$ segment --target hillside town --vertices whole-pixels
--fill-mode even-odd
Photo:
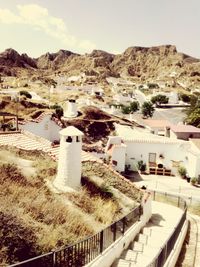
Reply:
[[[7,0],[0,3],[0,198],[0,267],[200,267],[200,59],[199,48],[200,44],[199,19],[200,4],[197,0],[137,1],[83,1]]]
[[[72,241],[67,244],[69,248],[77,250],[77,257],[66,261],[61,255],[61,261],[55,261],[73,266],[110,266],[143,266],[159,263],[161,267],[167,262],[176,262],[183,246],[190,227],[191,237],[194,225],[200,223],[199,217],[191,214],[186,217],[186,204],[193,210],[200,199],[199,195],[200,173],[200,129],[187,123],[187,110],[191,109],[191,101],[198,103],[198,93],[195,99],[187,92],[174,90],[169,93],[166,86],[153,82],[153,90],[144,83],[137,84],[128,79],[108,77],[106,87],[101,83],[90,84],[86,82],[87,74],[72,77],[58,76],[54,85],[49,85],[44,96],[38,88],[39,82],[20,82],[20,78],[13,78],[1,77],[1,108],[0,143],[2,151],[10,151],[8,155],[2,156],[2,163],[14,158],[15,166],[36,178],[32,157],[27,161],[25,155],[39,153],[47,156],[54,166],[55,170],[52,177],[47,174],[42,178],[44,184],[53,195],[58,196],[69,205],[78,205],[70,196],[75,194],[80,195],[83,190],[90,190],[91,184],[97,188],[98,194],[105,188],[117,200],[121,210],[117,217],[112,213],[116,228],[121,226],[124,230],[113,237],[109,229],[111,221],[104,222],[103,226],[98,226],[98,230],[94,230],[94,237],[98,239],[92,255],[88,251],[82,260],[84,264],[80,260],[80,251]],[[16,253],[15,259],[26,263],[12,266],[28,266],[33,263],[39,266],[45,266],[46,253],[41,257],[40,264],[36,257],[19,257]],[[143,210],[134,219],[132,223],[124,224],[134,206],[133,214]],[[193,245],[189,243],[188,249],[182,256],[186,262]],[[103,243],[96,237],[97,232],[106,227],[102,232]],[[102,172],[108,173],[105,181],[102,180]],[[162,237],[159,242],[154,239],[158,235]],[[61,249],[61,252],[69,254],[69,250]],[[168,248],[169,242],[173,242],[173,247]],[[98,254],[98,246],[103,253]],[[160,252],[159,247],[163,247],[164,252]],[[126,185],[131,188],[124,190]],[[78,237],[77,242],[83,242]],[[89,237],[86,242],[92,242]],[[161,253],[167,253],[164,258]],[[91,169],[90,165],[97,167]],[[153,93],[147,93],[147,89]],[[50,249],[56,249],[56,245]],[[124,183],[123,187],[118,185]]]

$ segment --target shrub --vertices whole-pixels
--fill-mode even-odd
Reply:
[[[123,114],[129,114],[131,111],[129,106],[122,106],[122,110],[121,108]]]
[[[178,172],[181,177],[185,177],[187,172],[186,168],[182,166],[181,165],[178,169]]]
[[[141,161],[138,161],[138,170],[143,171],[147,170],[146,169],[146,163],[143,162],[143,160],[139,160]]]
[[[157,105],[160,104],[167,104],[169,99],[167,96],[160,94],[157,95],[152,97],[151,100],[152,103]]]
[[[141,110],[144,117],[152,117],[155,110],[152,103],[147,101],[143,103],[142,108]]]
[[[180,100],[181,100],[186,103],[189,103],[190,101],[190,95],[186,94],[180,94],[179,96]]]
[[[32,96],[28,91],[23,90],[19,92],[21,97],[23,94],[26,98],[30,98],[31,100]]]
[[[191,181],[190,181],[192,185],[195,185],[197,182],[198,181],[196,177],[191,178]]]

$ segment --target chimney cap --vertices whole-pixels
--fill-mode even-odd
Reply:
[[[59,133],[61,134],[59,135],[68,136],[82,136],[85,134],[73,126],[67,126],[69,127],[62,129]]]

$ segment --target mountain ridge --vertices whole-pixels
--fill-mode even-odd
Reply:
[[[95,76],[98,81],[110,76],[116,77],[125,76],[133,77],[145,80],[151,77],[157,78],[163,75],[166,76],[173,72],[183,76],[200,76],[200,59],[192,57],[183,53],[178,52],[175,45],[159,45],[161,46],[143,47],[142,46],[128,47],[122,54],[114,54],[101,50],[94,50],[90,53],[83,54],[83,55],[62,49],[54,53],[46,53],[37,58],[32,58],[25,54],[24,53],[20,55],[17,51],[11,48],[5,50],[4,52],[0,53],[0,72],[2,75],[15,76],[20,76],[20,71],[29,73],[30,74],[41,73],[45,75],[49,75],[52,73],[61,73],[71,75],[77,75],[84,71],[88,75]]]

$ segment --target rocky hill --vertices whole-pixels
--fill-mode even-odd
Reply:
[[[162,79],[176,72],[177,77],[193,77],[192,79],[200,83],[200,60],[179,52],[177,50],[175,46],[169,45],[162,45],[164,46],[150,47],[131,47],[125,50],[124,53],[116,55],[99,50],[94,50],[92,53],[83,55],[78,54],[65,50],[60,50],[56,53],[47,53],[35,59],[29,57],[25,54],[19,55],[14,49],[8,49],[1,53],[0,54],[0,74],[7,75],[20,76],[22,72],[26,72],[30,74],[41,74],[49,76],[53,73],[67,73],[67,75],[75,75],[83,72],[87,75],[95,77],[96,81],[100,81],[110,76],[117,77],[123,76],[131,77],[142,80],[147,80],[150,78]]]

